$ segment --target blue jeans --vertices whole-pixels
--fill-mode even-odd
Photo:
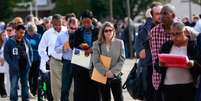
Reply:
[[[28,89],[29,91],[28,83],[28,79],[29,69],[24,69],[26,70],[23,70],[18,73],[13,73],[15,74],[11,73],[13,74],[10,73],[10,88],[11,86],[10,91],[10,100],[13,101],[17,101],[18,99],[18,92],[17,94],[18,82],[18,81],[20,77],[21,87],[21,91],[22,101],[29,101],[29,96]]]
[[[72,70],[71,61],[67,60],[63,60],[63,64],[62,75],[62,81],[61,96],[61,101],[69,101],[69,91],[71,86],[73,74],[72,72],[74,72]]]

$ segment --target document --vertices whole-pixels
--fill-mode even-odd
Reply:
[[[184,55],[180,55],[170,54],[160,54],[158,55],[159,57],[159,61],[166,64],[165,65],[165,66],[171,68],[171,67],[176,68],[185,68],[189,67],[187,66],[189,61],[188,57]]]
[[[87,69],[89,69],[90,62],[91,54],[89,56],[85,56],[84,51],[85,50],[79,50],[81,49],[74,48],[73,50],[73,54],[72,58],[71,63],[74,64],[78,65]]]
[[[107,77],[103,75],[94,67],[92,73],[91,79],[97,82],[104,84],[106,84],[107,81]],[[100,55],[100,60],[104,67],[108,69],[110,68],[111,62],[111,57],[105,56],[104,55]]]

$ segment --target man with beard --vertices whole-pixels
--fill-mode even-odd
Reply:
[[[150,47],[152,58],[152,64],[153,70],[152,77],[152,81],[154,89],[153,95],[155,95],[153,96],[158,98],[156,99],[153,100],[155,101],[162,101],[162,99],[159,99],[159,98],[161,95],[161,74],[159,72],[155,67],[158,67],[157,61],[158,59],[159,50],[164,43],[170,40],[171,40],[171,26],[175,19],[175,7],[171,5],[168,4],[164,6],[163,7],[160,13],[161,15],[161,23],[152,29],[149,35],[150,35],[150,39],[149,41]]]
[[[144,74],[147,74],[145,82],[147,86],[145,92],[146,92],[145,96],[145,100],[148,101],[154,101],[153,94],[154,88],[153,90],[152,79],[152,67],[151,52],[150,50],[148,37],[150,32],[152,28],[160,23],[160,12],[162,8],[162,4],[159,2],[153,2],[150,9],[147,10],[146,15],[147,19],[146,23],[142,26],[140,28],[138,32],[138,36],[136,37],[136,41],[134,47],[136,51],[137,56],[139,59],[138,66],[144,69],[146,73]]]
[[[21,94],[22,98],[22,101],[29,101],[29,95],[28,90],[29,92],[28,82],[28,78],[30,67],[32,63],[33,57],[33,52],[31,46],[28,42],[29,41],[24,38],[25,31],[25,27],[22,25],[17,25],[16,28],[16,35],[13,37],[8,39],[4,47],[4,55],[5,59],[9,65],[10,84],[10,100],[13,101],[17,101],[18,99],[18,92],[17,94],[18,83],[19,77],[20,79],[20,80],[22,88]]]

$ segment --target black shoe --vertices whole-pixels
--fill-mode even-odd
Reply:
[[[7,96],[8,95],[4,94],[0,96],[3,98],[6,98]]]

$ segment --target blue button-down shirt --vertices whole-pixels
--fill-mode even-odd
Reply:
[[[67,41],[69,41],[69,33],[67,32],[65,33],[61,33],[63,34],[58,35],[55,46],[55,51],[58,53],[62,53],[62,55],[63,59],[67,60],[71,60],[72,58],[72,54],[73,52],[71,48],[65,49],[64,48],[64,43]]]

